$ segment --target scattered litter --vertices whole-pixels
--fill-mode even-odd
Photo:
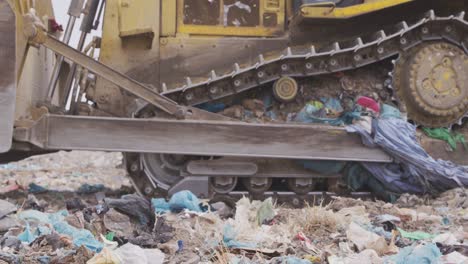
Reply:
[[[84,184],[78,188],[77,193],[80,194],[88,194],[100,192],[104,190],[104,185],[102,184],[97,184],[93,185],[87,184],[86,183]]]
[[[1,219],[6,216],[12,213],[16,212],[17,208],[15,205],[11,203],[4,200],[0,200],[0,219]]]
[[[28,191],[29,193],[38,194],[48,192],[48,189],[42,186],[38,185],[34,183],[30,183],[29,186]]]
[[[385,214],[384,215],[380,215],[376,217],[376,222],[380,223],[391,222],[396,223],[400,223],[401,221],[401,219],[399,217],[391,215]]]
[[[438,243],[448,246],[454,245],[458,243],[458,239],[451,233],[445,233],[434,237],[432,240],[433,243]]]
[[[142,226],[143,225],[148,226],[154,224],[154,214],[150,202],[144,198],[136,194],[132,194],[130,195],[126,195],[122,196],[122,198],[118,199],[105,198],[104,201],[110,208],[114,208],[118,211],[132,217],[136,218]]]
[[[245,197],[233,203],[229,200],[202,201],[190,192],[180,192],[167,201],[158,197],[149,201],[137,195],[121,195],[129,192],[111,194],[106,187],[102,193],[76,196],[76,192],[65,195],[54,190],[36,196],[26,193],[0,201],[0,208],[8,208],[0,219],[0,263],[110,263],[194,263],[231,263],[248,264],[252,263],[333,264],[434,263],[447,264],[468,262],[468,235],[464,229],[464,224],[468,219],[467,193],[465,189],[453,189],[436,196],[403,194],[393,203],[333,196],[332,202],[307,200],[305,207],[297,209],[290,204],[271,199],[253,200]],[[340,162],[315,163],[307,161],[306,165],[314,171],[326,174],[348,171],[355,176],[367,171],[362,165],[350,166]],[[259,101],[243,102],[244,110],[253,113],[263,106]],[[358,178],[346,179],[347,183],[352,182],[357,186],[362,183],[368,185],[379,182],[371,176],[363,181]],[[325,112],[328,118],[338,118],[348,110]],[[325,108],[333,108],[333,100],[329,101],[320,99]],[[65,177],[85,177],[83,172],[68,173]],[[386,193],[391,194],[381,182],[379,188]],[[381,115],[386,114],[385,106],[381,106]],[[49,186],[45,181],[35,183],[43,186]]]
[[[350,225],[346,233],[348,240],[352,242],[356,247],[359,251],[363,251],[366,249],[373,249],[381,255],[387,253],[389,249],[386,240],[384,238],[366,230],[354,222],[350,224]]]
[[[468,257],[461,254],[462,253],[455,252],[453,252],[447,255],[443,256],[442,256],[440,260],[442,264],[466,264],[468,261]]]
[[[102,244],[96,240],[90,231],[83,229],[78,229],[69,225],[69,224],[64,221],[65,217],[69,214],[65,211],[60,211],[56,213],[52,214],[43,213],[38,211],[30,210],[19,213],[19,218],[28,221],[36,221],[45,224],[50,224],[56,232],[69,236],[73,239],[73,243],[78,247],[82,245],[86,246],[89,249],[98,252],[102,249]],[[25,235],[25,239],[29,239],[29,234]]]
[[[332,264],[383,264],[384,262],[382,258],[377,254],[377,252],[371,249],[367,249],[357,254],[356,254],[346,257],[339,258],[335,256],[328,259],[329,263]]]
[[[390,261],[387,263],[404,264],[439,264],[439,260],[442,255],[440,251],[435,244],[429,244],[425,245],[411,246],[403,248],[397,255],[395,255],[387,258],[386,261]]]
[[[355,132],[360,134],[365,145],[372,147],[380,147],[398,162],[389,164],[362,163],[388,190],[397,193],[415,193],[422,194],[427,192],[434,193],[440,192],[459,187],[463,187],[468,185],[468,167],[460,166],[447,161],[432,159],[420,145],[416,136],[416,127],[404,120],[393,118],[386,119],[373,120],[373,133],[369,134],[366,130],[357,125],[347,126],[348,132]],[[401,167],[399,164],[405,164]]]
[[[163,264],[165,256],[159,249],[143,249],[135,245],[128,243],[114,250],[108,248],[104,248],[102,252],[97,255],[87,262],[87,264]]]
[[[18,220],[15,216],[6,216],[0,219],[0,234],[6,232],[12,228],[20,226],[20,224]]]
[[[240,242],[236,240],[237,236],[237,234],[233,227],[231,225],[227,225],[224,227],[223,238],[223,242],[226,247],[231,248],[248,249],[246,248],[252,249],[254,249],[258,246],[254,243]]]
[[[308,260],[298,258],[294,256],[287,256],[283,257],[280,257],[274,258],[269,262],[272,264],[310,264],[312,263]]]
[[[103,223],[107,230],[111,231],[116,235],[120,237],[131,237],[132,235],[132,230],[134,229],[131,223],[130,218],[126,215],[122,214],[118,212],[114,209],[110,209],[104,216]]]
[[[347,125],[351,124],[353,120],[360,118],[360,114],[358,111],[354,112],[344,112],[343,108],[339,99],[333,98],[321,98],[321,101],[312,101],[306,104],[304,108],[298,113],[293,122],[308,123],[312,123],[327,124],[335,126],[340,126]]]
[[[214,210],[217,215],[218,215],[223,219],[230,217],[233,215],[232,208],[229,207],[226,203],[222,202],[218,202],[210,204],[213,210]]]

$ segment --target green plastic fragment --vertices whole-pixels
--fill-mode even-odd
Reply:
[[[108,232],[105,236],[106,239],[110,241],[114,241],[113,240],[115,236],[115,232]]]
[[[435,235],[423,232],[422,231],[408,232],[402,229],[398,228],[397,228],[402,237],[407,238],[414,240],[422,240],[431,239],[435,237]]]
[[[270,197],[263,202],[257,212],[257,217],[258,225],[260,226],[264,224],[266,222],[272,220],[275,216],[275,214],[273,202],[271,197]]]
[[[464,137],[464,135],[456,133],[450,131],[446,128],[422,128],[423,132],[428,136],[432,138],[446,141],[448,143],[452,150],[456,150],[457,148],[457,143],[461,143],[464,147],[464,148],[468,150],[468,145]]]

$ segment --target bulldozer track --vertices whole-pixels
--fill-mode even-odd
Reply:
[[[412,24],[404,21],[394,25],[393,29],[381,30],[367,37],[360,37],[350,42],[345,43],[335,42],[328,46],[317,50],[315,46],[310,46],[307,51],[296,51],[300,48],[289,47],[275,56],[270,56],[266,60],[264,55],[260,54],[257,62],[253,65],[242,67],[240,63],[234,63],[232,72],[218,76],[216,70],[212,70],[207,78],[200,82],[192,82],[191,77],[186,77],[183,85],[178,87],[169,87],[163,82],[161,89],[161,94],[177,102],[188,105],[197,105],[243,92],[277,80],[283,76],[296,77],[308,77],[345,71],[355,69],[394,57],[400,57],[415,46],[432,41],[446,41],[459,47],[468,54],[468,23],[465,19],[465,12],[446,17],[438,17],[432,9]],[[399,87],[390,87],[397,91]],[[468,98],[465,98],[465,104],[468,104]],[[468,114],[463,112],[462,118]]]
[[[350,44],[336,42],[325,48],[317,49],[312,45],[307,52],[297,52],[295,48],[288,48],[280,54],[265,59],[264,55],[258,55],[258,62],[253,65],[241,67],[239,63],[235,63],[232,72],[218,76],[214,69],[206,80],[199,82],[192,82],[191,77],[186,77],[184,86],[170,88],[163,84],[161,94],[179,103],[193,106],[230,96],[273,82],[284,76],[293,77],[309,77],[351,70],[392,58],[395,66],[394,72],[389,72],[389,77],[395,85],[395,74],[398,70],[397,64],[414,47],[437,41],[447,42],[460,48],[464,53],[468,55],[468,23],[465,19],[465,12],[447,17],[439,17],[431,10],[418,20],[413,23],[403,21],[394,26],[392,30],[381,30],[368,37],[357,38]],[[270,196],[299,197],[295,192],[286,192],[282,194],[278,192],[265,192],[264,195]],[[399,88],[389,84],[389,89],[393,91],[394,96],[400,96]],[[457,120],[459,124],[468,115],[467,111],[462,109],[461,119]],[[405,109],[404,102],[398,98],[392,98],[399,104]],[[464,98],[463,104],[468,106],[468,98]],[[152,178],[151,174],[145,177]],[[229,195],[233,194],[237,192],[230,192]]]

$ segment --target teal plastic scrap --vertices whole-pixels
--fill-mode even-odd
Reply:
[[[397,228],[402,237],[411,239],[416,240],[420,240],[431,239],[435,237],[435,235],[420,231],[410,232],[408,232],[400,228]]]
[[[401,112],[396,108],[387,104],[383,104],[381,110],[380,118],[386,119],[389,118],[394,118],[401,119]]]
[[[78,229],[68,224],[64,219],[68,215],[67,211],[63,210],[56,213],[45,213],[34,210],[28,210],[20,213],[18,217],[23,220],[28,221],[36,221],[45,224],[50,224],[56,232],[69,236],[73,239],[74,244],[79,247],[83,245],[89,249],[99,253],[102,250],[103,246],[99,241],[95,239],[95,238],[90,231],[83,229]],[[39,229],[38,227],[39,232],[44,232],[38,234],[43,235],[46,229]]]
[[[97,241],[91,232],[85,229],[78,229],[72,226],[65,222],[57,222],[53,224],[54,229],[59,233],[67,235],[73,238],[73,244],[79,247],[84,246],[93,251],[98,252],[102,251],[103,245],[98,241]]]
[[[154,209],[156,213],[161,214],[165,213],[170,212],[170,204],[163,198],[152,198],[151,201],[152,206]]]
[[[360,118],[361,114],[359,107],[354,107],[353,111],[347,111],[345,112],[342,106],[342,102],[336,98],[331,98],[323,97],[318,101],[312,101],[306,104],[304,108],[299,112],[293,121],[303,123],[312,123],[327,124],[335,126],[341,126],[353,123],[353,121]]]
[[[29,224],[27,222],[26,225],[25,229],[22,233],[18,235],[18,238],[20,241],[28,243],[28,244],[33,242],[37,237],[37,236],[32,233],[34,232],[32,232]]]
[[[152,199],[151,202],[153,207],[157,213],[163,213],[171,211],[174,212],[179,212],[185,209],[196,212],[204,212],[200,206],[200,201],[192,192],[188,191],[182,191],[173,195],[169,201],[170,202],[166,202],[163,198],[157,199]]]
[[[391,256],[385,259],[385,263],[400,264],[440,264],[439,260],[442,255],[438,247],[434,244],[426,244],[428,245],[412,246],[406,247],[400,250],[400,251],[397,255]]]
[[[231,248],[255,248],[258,246],[254,243],[240,242],[236,240],[237,234],[233,226],[227,224],[224,226],[223,237],[223,242],[226,247]]]
[[[172,211],[179,211],[185,209],[189,209],[187,210],[198,212],[202,212],[199,199],[191,192],[189,191],[182,191],[173,195],[169,201],[170,207]]]

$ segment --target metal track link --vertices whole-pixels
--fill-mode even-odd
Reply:
[[[274,81],[284,76],[297,77],[307,77],[338,72],[355,69],[399,55],[424,42],[443,40],[451,43],[461,48],[468,54],[468,23],[465,19],[465,13],[447,17],[439,17],[431,10],[420,19],[412,24],[404,21],[395,25],[393,30],[381,30],[366,38],[356,38],[352,44],[334,43],[328,47],[318,50],[312,45],[307,52],[295,53],[294,48],[290,47],[271,59],[265,59],[264,55],[258,55],[258,63],[242,68],[238,62],[233,65],[233,71],[219,77],[214,69],[212,70],[206,80],[194,84],[189,76],[185,78],[185,84],[179,87],[168,87],[163,82],[161,93],[175,101],[188,105],[196,105],[233,95],[249,90]]]

